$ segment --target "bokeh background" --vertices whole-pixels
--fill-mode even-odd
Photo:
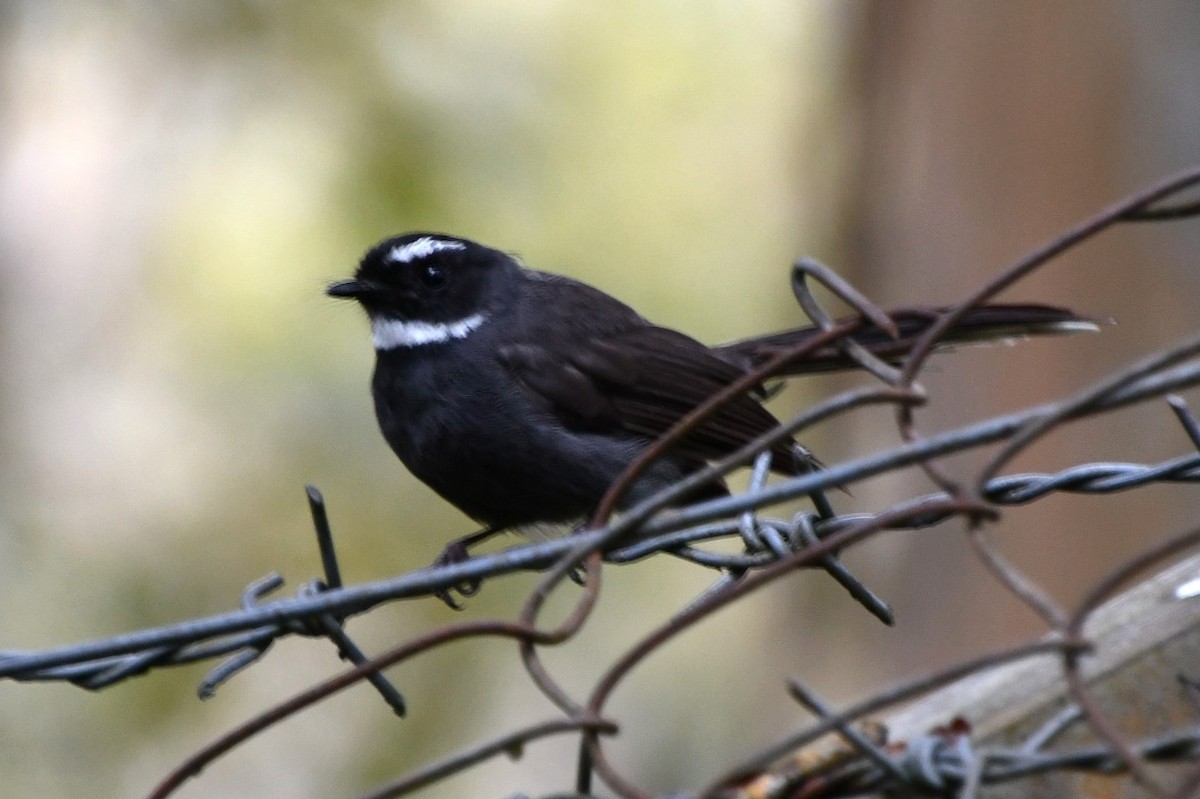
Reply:
[[[530,264],[581,278],[618,295],[658,321],[712,342],[788,326],[799,318],[786,284],[789,261],[807,253],[835,266],[883,304],[952,302],[1000,267],[1106,203],[1200,157],[1200,7],[1190,0],[961,3],[587,1],[279,3],[5,2],[0,25],[0,649],[36,649],[231,609],[248,581],[277,569],[295,586],[319,571],[301,486],[314,481],[327,495],[348,580],[375,580],[420,566],[471,524],[407,475],[377,435],[366,387],[372,360],[364,319],[321,294],[375,240],[411,228],[445,229],[521,253]],[[1039,631],[1035,618],[989,583],[955,528],[883,538],[849,554],[850,565],[898,607],[898,627],[885,630],[813,574],[763,592],[688,634],[639,669],[610,706],[623,728],[612,757],[654,791],[690,788],[807,719],[783,699],[783,678],[798,675],[834,701]],[[202,666],[155,674],[95,695],[68,686],[0,684],[0,792],[13,796],[136,796],[220,731],[340,668],[328,644],[288,640],[202,705],[193,694]],[[272,730],[206,771],[182,796],[351,796],[428,760],[552,713],[523,675],[513,646],[489,642],[450,647],[390,672],[409,697],[411,718],[399,723],[368,688],[358,688]],[[919,420],[930,431],[1061,395],[1195,328],[1200,287],[1200,227],[1195,222],[1114,231],[1009,293],[1119,319],[1101,335],[941,357],[924,382],[935,399]],[[1012,512],[998,534],[1006,553],[1067,603],[1124,556],[1198,517],[1195,489],[1158,487],[1135,496],[1052,500]],[[704,588],[714,576],[662,558],[606,572],[602,607],[582,638],[547,658],[571,689],[584,693],[608,660]],[[1013,467],[1053,469],[1086,459],[1145,460],[1180,454],[1188,444],[1161,404],[1061,431]],[[566,739],[529,746],[521,761],[496,761],[425,792],[430,797],[495,796],[569,788],[575,745]],[[514,613],[534,576],[489,584],[460,617],[433,600],[400,603],[352,623],[350,630],[371,651],[454,619]],[[894,443],[888,413],[875,411],[817,430],[805,440],[830,462]],[[880,507],[928,486],[908,473],[870,482],[838,502],[847,509]],[[782,414],[849,382],[825,377],[792,389],[773,406]],[[950,461],[965,474],[980,455]]]

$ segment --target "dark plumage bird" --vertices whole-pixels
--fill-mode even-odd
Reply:
[[[806,327],[710,348],[685,334],[655,325],[618,300],[580,281],[524,268],[509,254],[468,240],[437,233],[410,233],[379,243],[364,255],[353,279],[330,284],[328,295],[359,301],[370,319],[377,359],[372,385],[376,415],[387,442],[412,473],[472,518],[495,529],[576,520],[591,512],[616,476],[641,451],[694,407],[768,358],[818,332]],[[625,497],[626,504],[634,503],[779,425],[757,395],[743,395],[712,415],[637,480]],[[971,312],[949,336],[960,341],[1069,331],[1094,325],[1066,310],[1038,305],[990,305]],[[887,358],[900,355],[938,312],[912,311],[897,319],[902,335],[898,341],[870,327],[855,338]],[[802,445],[788,439],[774,447],[772,469],[791,476],[814,469],[817,463]],[[828,348],[790,369],[790,374],[848,366],[836,349]],[[716,481],[689,499],[725,494],[725,486]]]

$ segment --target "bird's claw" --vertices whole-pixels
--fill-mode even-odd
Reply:
[[[479,533],[452,541],[448,544],[434,561],[431,567],[436,568],[462,563],[470,559],[469,546],[493,534],[493,530],[489,529]],[[473,597],[480,589],[482,581],[478,578],[468,578],[434,592],[434,596],[442,601],[453,610],[462,610],[464,606],[456,599],[456,595],[463,597]]]

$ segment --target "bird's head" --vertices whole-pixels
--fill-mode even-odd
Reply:
[[[509,303],[518,283],[520,267],[510,255],[465,239],[437,233],[416,232],[388,239],[372,247],[363,257],[352,279],[336,282],[328,286],[327,295],[359,302],[371,320],[376,350],[386,350],[442,343],[466,337]]]

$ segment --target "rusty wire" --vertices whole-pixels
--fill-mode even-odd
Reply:
[[[200,683],[203,696],[263,655],[276,638],[296,634],[329,638],[354,667],[246,722],[187,759],[149,795],[164,798],[216,758],[286,717],[362,680],[370,680],[398,714],[404,702],[380,670],[451,642],[488,635],[515,640],[530,677],[563,715],[464,749],[370,793],[373,799],[400,795],[546,735],[576,734],[583,742],[576,796],[591,796],[593,773],[613,792],[628,799],[653,799],[608,757],[601,738],[617,731],[604,709],[609,695],[643,659],[713,612],[804,567],[826,569],[872,612],[887,622],[890,611],[835,559],[839,551],[885,530],[924,528],[960,517],[979,555],[1001,583],[1040,613],[1051,633],[1049,639],[1002,650],[878,693],[849,709],[835,712],[798,681],[791,693],[821,720],[732,767],[692,797],[743,797],[747,783],[775,779],[763,797],[830,797],[899,786],[973,796],[980,785],[1054,769],[1130,771],[1148,782],[1143,763],[1154,759],[1194,760],[1200,757],[1200,730],[1191,729],[1133,742],[1097,709],[1078,670],[1079,657],[1090,647],[1081,630],[1098,604],[1134,574],[1200,543],[1200,530],[1189,530],[1116,568],[1073,612],[1060,609],[1023,573],[998,555],[987,527],[1007,505],[1033,502],[1055,491],[1100,495],[1155,483],[1200,482],[1200,426],[1175,392],[1200,384],[1200,335],[1118,371],[1072,397],[929,436],[918,430],[913,411],[926,397],[916,380],[927,354],[957,317],[1084,240],[1118,223],[1180,220],[1200,214],[1196,201],[1166,206],[1163,201],[1200,182],[1200,170],[1191,168],[1105,210],[1019,261],[935,321],[899,367],[878,360],[845,338],[868,324],[893,330],[889,316],[823,266],[798,261],[791,276],[797,299],[823,332],[793,350],[784,351],[697,409],[639,458],[614,484],[593,518],[593,529],[567,539],[525,545],[364,585],[342,586],[323,501],[316,489],[307,490],[326,576],[303,586],[295,598],[265,601],[283,582],[276,574],[250,584],[239,611],[40,652],[0,652],[0,679],[68,681],[95,690],[159,667],[229,656]],[[1058,656],[1075,703],[1072,711],[1016,749],[972,749],[968,730],[948,729],[906,742],[903,751],[882,747],[850,726],[857,719],[1003,663],[1048,653]],[[808,352],[837,346],[885,385],[853,389],[820,403],[747,446],[609,521],[619,498],[638,473],[721,404],[756,386]],[[570,641],[600,599],[603,564],[628,562],[662,552],[726,574],[710,591],[617,655],[583,700],[564,688],[541,660],[541,649]],[[1010,457],[1062,423],[1165,397],[1185,431],[1192,451],[1154,464],[1099,462],[1073,465],[1055,474],[999,474]],[[894,405],[902,445],[773,483],[755,478],[746,492],[676,510],[668,507],[697,484],[754,462],[771,444],[832,416],[874,404]],[[368,659],[342,631],[344,619],[397,599],[436,595],[463,583],[525,570],[546,571],[516,621],[482,620],[446,625]],[[870,515],[801,514],[786,520],[760,516],[770,506],[907,466],[926,470],[940,490]],[[784,775],[774,770],[779,760],[827,734],[840,736],[849,755],[820,772]],[[972,482],[954,480],[936,464],[940,456],[996,442],[1003,448]],[[538,626],[540,608],[561,582],[582,569],[584,585],[573,610],[553,629]],[[1088,724],[1104,744],[1066,753],[1048,753],[1044,746],[1068,724]],[[817,279],[862,316],[835,323],[808,292],[807,280]],[[706,549],[705,542],[736,535],[748,543],[742,555]]]

